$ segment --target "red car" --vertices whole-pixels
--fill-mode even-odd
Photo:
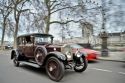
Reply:
[[[88,61],[93,61],[97,60],[98,56],[99,56],[99,52],[98,51],[86,48],[84,48],[81,46],[77,44],[67,44],[66,47],[68,47],[72,48],[72,50],[74,53],[78,50],[81,52],[86,54],[86,57]]]
[[[99,52],[94,50],[83,48],[82,51],[87,53],[87,60],[89,61],[93,61],[97,60],[98,56],[99,56]]]

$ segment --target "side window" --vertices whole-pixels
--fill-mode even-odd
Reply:
[[[22,44],[25,45],[26,44],[26,40],[23,36],[22,40]]]
[[[32,41],[30,36],[25,37],[26,40],[26,44],[32,44]]]
[[[22,43],[22,38],[20,38],[22,37],[18,38],[17,43],[19,45],[23,44]]]

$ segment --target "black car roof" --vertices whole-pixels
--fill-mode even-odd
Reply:
[[[32,36],[41,36],[46,37],[44,36],[49,36],[54,37],[52,35],[48,34],[36,33],[32,33],[28,34],[24,34],[17,37],[17,38],[21,37]]]

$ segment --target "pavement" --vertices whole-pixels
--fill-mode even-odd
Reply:
[[[125,51],[116,51],[114,52],[109,52],[107,56],[101,56],[101,55],[97,58],[100,60],[115,61],[120,62],[125,62]]]

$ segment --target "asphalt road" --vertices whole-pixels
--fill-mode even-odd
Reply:
[[[100,60],[96,62],[90,62],[86,71],[82,73],[77,73],[72,70],[66,70],[65,73],[64,78],[59,82],[62,83],[125,83],[125,63],[120,62],[104,61],[100,61]],[[47,73],[46,75],[45,70],[42,70],[38,68],[35,66],[28,65],[23,63],[20,67],[14,67],[13,63],[10,59],[10,53],[8,52],[0,52],[0,83],[56,83],[48,78]]]

